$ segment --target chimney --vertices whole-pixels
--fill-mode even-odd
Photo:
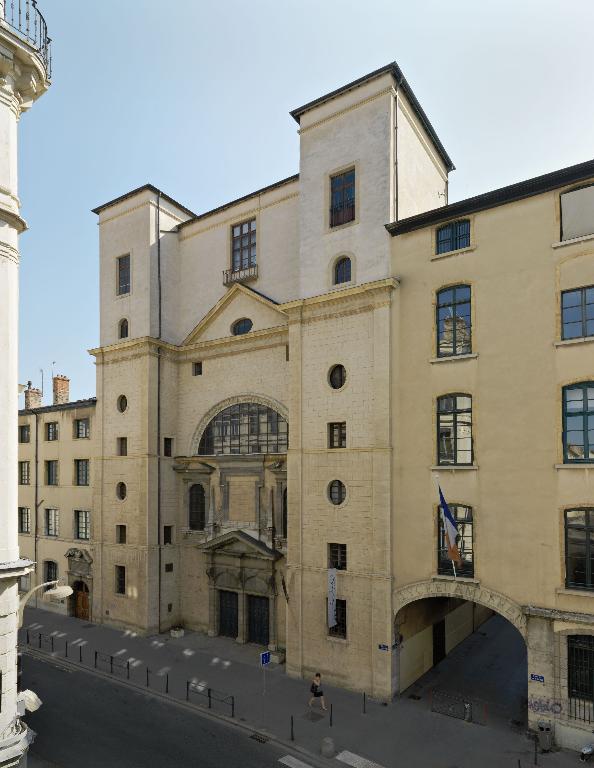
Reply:
[[[25,401],[25,410],[30,410],[36,408],[42,407],[42,393],[40,389],[34,388],[32,386],[32,382],[28,380],[28,385],[26,390],[24,391]]]
[[[69,402],[69,385],[70,381],[69,378],[63,375],[57,375],[53,377],[53,404],[55,405],[67,403]]]

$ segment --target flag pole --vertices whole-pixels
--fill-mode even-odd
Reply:
[[[438,493],[438,497],[440,504],[441,516],[444,533],[444,537],[446,537],[449,543],[449,538],[445,521],[444,511],[441,507],[441,501],[439,493],[440,489],[439,476],[437,472],[433,472],[432,475],[437,487]],[[454,577],[456,580],[457,576],[455,562],[451,559]]]

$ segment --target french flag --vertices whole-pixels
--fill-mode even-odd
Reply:
[[[456,541],[458,532],[456,522],[453,517],[446,501],[444,497],[440,486],[438,485],[439,494],[442,513],[445,534],[447,542],[449,558],[456,564],[461,565],[462,562]]]

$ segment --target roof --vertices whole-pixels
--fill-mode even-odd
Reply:
[[[457,217],[485,210],[547,192],[557,188],[582,181],[594,177],[594,159],[542,175],[469,198],[398,221],[385,225],[390,235],[395,236]]]
[[[40,413],[89,407],[94,407],[98,401],[96,397],[91,398],[83,399],[59,404],[55,404],[28,409],[19,409],[19,415],[25,415],[31,413]]]
[[[291,116],[299,123],[302,115],[306,112],[324,103],[385,74],[391,74],[409,101],[416,115],[435,145],[449,172],[456,169],[455,167],[419,102],[397,63],[394,61],[357,79],[290,112]]]
[[[150,191],[164,199],[186,213],[190,216],[194,217],[196,214],[192,211],[150,183],[147,183],[91,210],[93,213],[98,214],[104,210],[140,193],[144,191]]]
[[[278,181],[226,203],[220,206],[198,215],[193,215],[193,218],[178,225],[178,230],[195,222],[225,210],[235,205],[245,201],[251,198],[273,190],[284,185],[299,180],[299,173]]]

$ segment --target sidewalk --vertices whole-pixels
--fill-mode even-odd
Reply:
[[[485,726],[465,722],[430,711],[427,696],[418,701],[403,697],[386,706],[367,699],[364,715],[362,695],[324,685],[328,706],[332,703],[333,723],[331,728],[329,714],[308,711],[309,682],[289,679],[284,672],[284,666],[272,665],[266,671],[266,695],[263,695],[264,674],[259,665],[259,647],[241,646],[227,638],[212,638],[196,633],[187,633],[183,638],[173,639],[166,635],[145,637],[37,609],[26,609],[21,641],[25,643],[25,633],[28,628],[32,639],[37,631],[54,637],[54,653],[63,658],[67,641],[69,658],[77,664],[81,647],[85,666],[93,666],[95,651],[114,656],[117,676],[126,676],[126,662],[130,662],[130,680],[141,685],[146,685],[146,668],[150,669],[149,680],[151,688],[164,692],[167,684],[171,696],[185,700],[187,681],[192,681],[204,694],[209,687],[234,696],[236,717],[261,732],[267,732],[286,742],[290,740],[292,715],[296,744],[318,755],[322,738],[331,735],[338,751],[349,750],[388,768],[423,766],[429,768],[475,768],[479,759],[482,768],[517,768],[519,758],[523,768],[533,764],[533,743],[503,718],[494,718]],[[555,768],[576,765],[576,753],[557,752],[539,755],[539,765]],[[229,716],[229,707],[213,701],[213,710]],[[109,671],[109,658],[99,656],[98,668]],[[192,700],[207,705],[206,697],[192,694]]]

